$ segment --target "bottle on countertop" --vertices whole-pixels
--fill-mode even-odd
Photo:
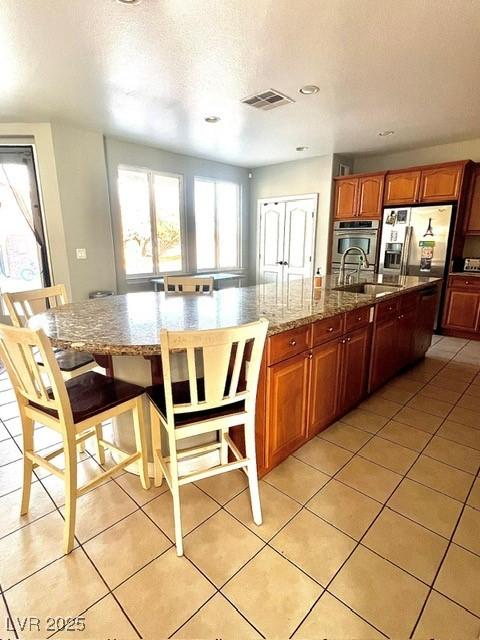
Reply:
[[[319,266],[314,276],[314,288],[318,288],[322,286],[323,275],[322,274],[322,270]]]

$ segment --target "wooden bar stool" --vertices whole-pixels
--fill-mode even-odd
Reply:
[[[64,480],[65,485],[65,519],[64,549],[67,554],[73,549],[77,498],[98,485],[106,478],[128,465],[138,461],[142,486],[147,490],[150,485],[147,468],[147,454],[142,401],[143,387],[111,378],[95,372],[89,372],[65,382],[48,339],[42,331],[0,325],[0,358],[5,365],[16,395],[22,424],[24,469],[21,514],[27,514],[29,506],[32,471],[39,465]],[[83,485],[77,488],[77,471],[76,446],[91,436],[96,436],[100,464],[105,462],[105,449],[110,448],[116,451],[123,457],[122,461]],[[103,439],[101,422],[129,411],[133,414],[136,448],[134,454],[123,451]],[[43,456],[34,451],[34,420],[58,432],[62,436],[63,445]],[[61,469],[50,461],[63,452],[65,460],[65,469]],[[36,353],[40,354],[42,366],[37,362]]]
[[[3,294],[3,298],[13,325],[17,327],[25,327],[32,316],[47,309],[63,305],[69,302],[64,284],[60,284],[50,287],[27,291]],[[91,370],[98,366],[93,357],[87,353],[57,349],[53,349],[64,379],[68,380]]]
[[[204,294],[208,294],[212,293],[214,285],[214,278],[212,277],[175,276],[165,275],[164,278],[164,289],[165,293],[183,293]]]
[[[164,475],[172,493],[177,555],[183,555],[183,548],[179,486],[219,474],[241,468],[248,474],[253,520],[259,526],[262,522],[257,473],[255,445],[255,409],[259,372],[268,324],[265,318],[256,322],[226,329],[189,332],[171,332],[164,330],[160,331],[161,354],[164,383],[146,389],[150,400],[151,425],[155,476],[155,485],[160,486]],[[178,461],[215,450],[219,450],[219,464],[203,471],[184,474],[179,471]],[[186,438],[218,431],[218,441],[178,450],[178,443]],[[171,369],[171,357],[173,351],[176,358],[183,357],[186,361],[188,380],[180,382],[172,382]],[[228,428],[244,424],[246,456],[242,454],[230,437]],[[165,429],[168,437],[169,455],[163,455],[160,426]],[[197,378],[197,363],[199,356],[203,364],[203,377]],[[234,461],[228,462],[229,449],[233,453]]]

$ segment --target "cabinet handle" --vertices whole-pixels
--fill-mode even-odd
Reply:
[[[328,332],[333,332],[334,328],[335,327],[329,327],[327,331]]]
[[[388,308],[389,311],[393,310],[393,308],[394,307],[390,306]]]
[[[465,281],[465,285],[470,285],[471,284],[470,281],[466,280],[468,281]]]
[[[362,317],[360,316],[359,317],[358,315],[357,320],[359,323],[362,319]]]
[[[308,353],[307,357],[310,361],[313,357],[313,354],[311,352],[309,353]]]
[[[296,346],[297,343],[295,339],[292,339],[289,341],[289,345],[293,347]]]
[[[352,338],[350,337],[349,336],[346,340],[347,342],[351,342]]]
[[[346,339],[344,339],[340,340],[341,345],[342,344],[345,344],[346,343]]]
[[[399,315],[398,318],[400,320],[404,318],[404,315]]]

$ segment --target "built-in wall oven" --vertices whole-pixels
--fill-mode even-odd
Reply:
[[[379,222],[376,220],[353,220],[349,221],[337,221],[334,223],[331,258],[332,268],[332,272],[336,273],[339,269],[342,256],[347,249],[351,247],[357,247],[363,249],[368,259],[370,265],[368,270],[374,271],[376,265],[377,245],[379,229]],[[357,265],[359,258],[357,253],[352,253],[347,256],[346,261],[346,265]]]

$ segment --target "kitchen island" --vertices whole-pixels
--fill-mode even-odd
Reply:
[[[42,328],[56,347],[91,352],[111,375],[145,386],[162,381],[159,332],[162,327],[172,330],[200,330],[234,326],[265,317],[269,320],[268,337],[262,365],[257,401],[257,456],[261,475],[274,467],[289,454],[362,400],[365,395],[385,382],[399,370],[423,356],[430,344],[437,301],[437,279],[402,276],[395,278],[368,274],[368,283],[357,282],[347,287],[339,287],[334,276],[325,278],[320,288],[312,288],[312,280],[291,282],[287,285],[263,284],[251,287],[224,290],[201,296],[147,292],[122,295],[65,305],[35,316],[29,323],[32,328]],[[130,445],[124,440],[128,431],[115,424],[115,438],[122,447]],[[176,373],[178,379],[184,379],[181,368]]]

